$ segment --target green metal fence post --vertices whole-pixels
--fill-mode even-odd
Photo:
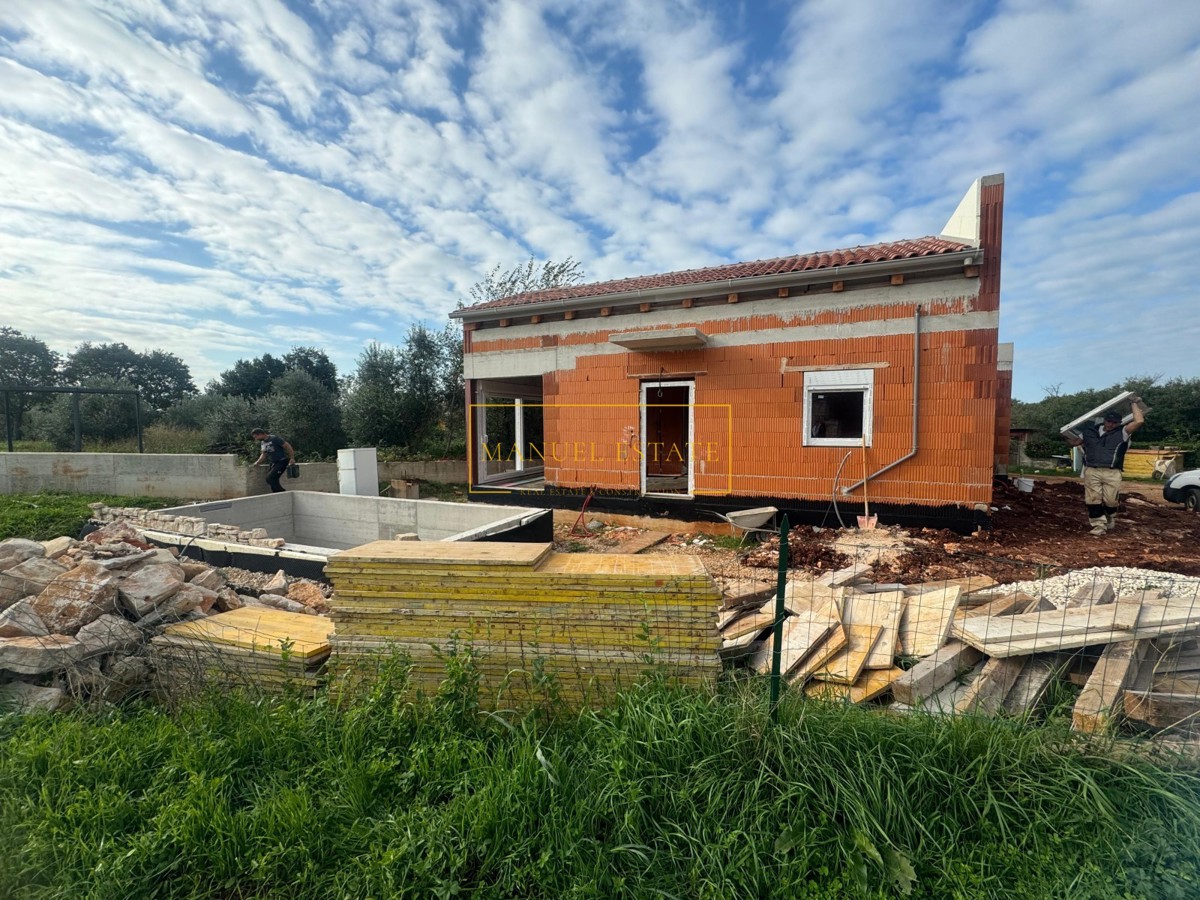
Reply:
[[[782,629],[785,610],[785,594],[788,565],[788,545],[789,523],[786,513],[781,523],[779,539],[779,560],[773,636],[770,694],[770,714],[773,721],[777,718],[777,708],[781,685],[781,671]]]

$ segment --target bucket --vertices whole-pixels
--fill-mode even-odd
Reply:
[[[1033,479],[1025,478],[1015,478],[1015,484],[1018,490],[1023,492],[1030,493],[1033,491],[1034,485]]]

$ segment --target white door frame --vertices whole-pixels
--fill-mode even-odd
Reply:
[[[686,496],[690,498],[694,496],[695,469],[693,456],[695,420],[694,410],[695,406],[695,380],[685,381],[650,381],[641,383],[640,426],[642,449],[640,461],[640,486],[642,496],[673,498],[685,496],[673,493],[656,493],[647,491],[646,453],[648,444],[646,438],[647,420],[648,392],[659,388],[676,387],[686,387],[688,391],[688,451],[687,466],[688,488]]]

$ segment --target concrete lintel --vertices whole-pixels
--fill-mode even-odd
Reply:
[[[683,328],[634,331],[614,333],[609,336],[610,343],[632,350],[641,351],[674,350],[679,349],[696,349],[708,345],[708,336],[696,327],[682,327]]]

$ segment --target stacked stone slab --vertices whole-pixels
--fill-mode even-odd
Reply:
[[[228,543],[236,543],[265,548],[278,549],[286,543],[283,538],[271,538],[264,528],[245,529],[208,521],[204,518],[172,515],[140,508],[124,507],[111,507],[101,503],[89,504],[94,519],[101,523],[124,522],[148,530],[201,538]]]
[[[362,677],[392,652],[411,661],[413,685],[431,691],[446,677],[450,657],[471,650],[482,675],[482,700],[492,705],[553,695],[577,703],[600,703],[653,669],[683,683],[712,682],[720,669],[711,609],[721,596],[699,560],[689,556],[555,553],[549,544],[379,541],[331,556],[325,570],[335,589],[330,612],[336,626],[331,663],[335,676]]]

